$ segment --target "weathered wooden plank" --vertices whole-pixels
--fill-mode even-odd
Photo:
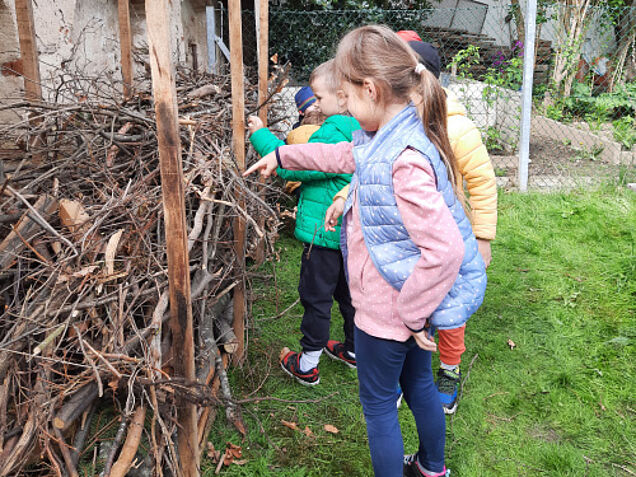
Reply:
[[[156,116],[163,204],[167,246],[172,342],[173,367],[176,375],[185,378],[186,383],[195,381],[195,373],[191,293],[182,165],[180,141],[178,129],[178,113],[174,69],[171,58],[170,13],[165,0],[146,0],[145,5],[149,51]],[[178,419],[180,426],[178,433],[179,465],[184,477],[199,476],[199,454],[197,436],[197,417],[196,406],[181,399],[177,404]]]
[[[130,7],[129,0],[118,0],[118,9],[119,31],[120,40],[121,60],[122,76],[124,87],[124,97],[129,98],[132,93],[132,89],[134,74],[132,56],[132,38],[130,16]]]
[[[244,101],[244,75],[243,58],[241,4],[240,0],[230,0],[228,10],[230,39],[232,108],[233,116],[232,122],[233,136],[233,146],[236,162],[240,172],[245,171],[245,140]],[[235,361],[239,361],[243,358],[244,344],[245,297],[244,282],[242,282],[234,289],[234,313],[233,328],[238,341],[238,347],[234,356]],[[240,216],[235,219],[233,228],[234,232],[234,245],[238,270],[242,270],[245,265],[245,220]],[[245,207],[244,199],[239,191],[237,199],[240,207]]]
[[[32,0],[15,0],[16,17],[22,64],[22,71],[24,79],[25,99],[32,101],[38,101],[42,99],[42,94],[39,64],[39,58],[37,48],[33,14]]]

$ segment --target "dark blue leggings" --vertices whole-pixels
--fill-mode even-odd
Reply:
[[[434,383],[431,367],[431,353],[420,349],[412,338],[405,342],[401,342],[373,337],[355,327],[355,347],[360,398],[367,425],[367,432],[373,469],[376,477],[401,477],[404,449],[396,404],[396,389],[399,380],[404,396],[415,419],[419,438],[419,460],[422,466],[431,471],[442,472],[444,468],[445,418]]]

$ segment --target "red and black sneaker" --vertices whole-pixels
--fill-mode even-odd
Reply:
[[[298,353],[290,351],[282,357],[280,361],[281,368],[288,374],[302,384],[308,386],[314,386],[320,383],[319,369],[315,367],[306,372],[301,372],[300,367],[300,358],[302,353]]]
[[[346,349],[344,344],[341,342],[333,340],[329,340],[327,345],[324,349],[325,353],[331,358],[335,360],[339,360],[351,368],[355,369],[357,365],[355,357],[352,357]]]

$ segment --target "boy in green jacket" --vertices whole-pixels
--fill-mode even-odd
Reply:
[[[324,228],[324,217],[334,195],[351,180],[351,174],[332,174],[315,171],[294,171],[278,168],[276,172],[285,181],[301,181],[300,193],[296,218],[295,237],[304,243],[298,291],[304,311],[301,327],[302,337],[300,341],[302,352],[287,351],[280,359],[282,369],[302,384],[312,386],[320,383],[318,363],[323,350],[332,358],[343,362],[351,368],[356,368],[353,337],[354,317],[355,311],[351,303],[340,246],[340,221],[333,231],[327,232]],[[332,59],[317,67],[310,76],[310,85],[316,98],[316,105],[327,118],[320,128],[311,135],[308,142],[328,143],[351,142],[353,132],[361,127],[353,117],[346,115],[346,96],[338,87]],[[257,117],[251,116],[248,120],[251,142],[258,154],[264,156],[285,143],[268,130]],[[344,321],[345,343],[329,339],[329,333],[333,298],[338,302]]]

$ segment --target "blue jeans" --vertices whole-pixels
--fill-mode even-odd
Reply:
[[[409,407],[415,418],[419,440],[418,458],[422,466],[431,471],[442,472],[444,468],[445,420],[443,411],[434,382],[431,366],[431,353],[420,349],[412,338],[405,342],[375,338],[355,327],[355,348],[359,386],[359,395],[366,421],[368,438],[373,469],[376,477],[402,477],[404,448],[398,417],[395,391],[399,382]]]

